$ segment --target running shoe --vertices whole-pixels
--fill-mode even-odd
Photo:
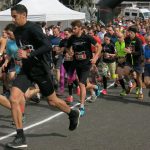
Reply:
[[[101,93],[100,88],[98,85],[98,89],[93,90],[95,91],[95,94],[97,97],[100,96]]]
[[[78,126],[79,125],[80,111],[78,110],[71,110],[70,115],[69,113],[69,118],[70,122],[69,129],[71,131],[75,130]]]
[[[107,91],[108,90],[104,89],[100,92],[104,95],[107,95]]]
[[[143,93],[139,93],[137,99],[141,101],[143,101],[144,97]]]
[[[40,96],[39,98],[36,94],[34,97],[33,95],[30,99],[31,101],[38,104],[39,102],[40,104]]]
[[[126,96],[127,94],[126,95],[126,90],[122,90],[122,93],[121,91],[120,96]]]
[[[88,101],[92,103],[96,101],[97,97],[96,95],[92,95],[90,100]]]
[[[67,103],[72,103],[73,101],[73,96],[68,96],[66,100]]]
[[[27,147],[26,139],[25,136],[21,137],[17,135],[16,135],[13,141],[9,143],[6,144],[7,147],[14,148],[14,149],[25,148]]]
[[[80,89],[79,85],[76,89],[76,93],[79,97],[80,95]]]
[[[89,102],[89,101],[91,98],[91,96],[88,97],[84,100],[88,102]]]
[[[84,107],[80,107],[79,109],[80,111],[80,115],[81,117],[85,115],[85,108]]]

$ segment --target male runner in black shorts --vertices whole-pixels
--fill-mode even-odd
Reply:
[[[22,102],[22,97],[23,99],[24,94],[33,81],[38,84],[39,87],[42,94],[48,98],[48,103],[53,106],[56,107],[69,115],[70,125],[68,130],[72,130],[76,129],[79,123],[79,117],[80,115],[78,110],[73,110],[62,100],[57,97],[52,84],[51,80],[49,76],[49,68],[48,64],[46,60],[46,54],[50,52],[51,51],[51,47],[46,37],[43,33],[41,28],[37,25],[31,22],[27,21],[27,8],[23,5],[19,4],[11,8],[11,15],[13,19],[13,21],[16,25],[17,27],[14,33],[15,35],[17,46],[21,48],[18,51],[18,55],[21,60],[22,64],[21,72],[18,75],[14,81],[12,86],[10,100],[11,100],[12,114],[16,127],[17,135],[16,135],[14,140],[6,145],[9,147],[16,148],[28,147],[27,146],[26,139],[24,134],[22,122],[22,115],[19,104]],[[23,50],[23,46],[24,48],[25,49],[29,48],[29,47],[33,49],[32,51],[30,50]]]
[[[80,20],[76,20],[71,23],[72,26],[73,34],[68,40],[67,46],[68,50],[68,52],[72,55],[73,52],[74,56],[75,66],[77,74],[79,80],[79,84],[81,92],[80,99],[81,102],[80,107],[80,114],[82,117],[85,113],[85,109],[84,106],[86,94],[86,89],[87,79],[89,75],[90,69],[92,64],[95,64],[97,60],[98,59],[102,48],[101,49],[101,45],[96,42],[92,36],[84,34],[82,28],[82,23]],[[93,56],[91,48],[92,44],[95,48],[95,55]]]

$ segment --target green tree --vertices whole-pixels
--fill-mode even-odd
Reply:
[[[91,6],[93,0],[60,0],[60,2],[61,2],[65,5],[73,9],[79,8],[85,6]]]
[[[61,2],[68,7],[74,10],[76,10],[80,11],[82,9],[80,8],[86,7],[87,11],[89,14],[91,19],[93,19],[93,16],[95,16],[96,10],[95,3],[94,5],[94,0],[60,0],[60,2]]]
[[[4,0],[1,2],[2,4],[1,10],[3,10],[7,9],[16,4],[20,2],[22,0]]]

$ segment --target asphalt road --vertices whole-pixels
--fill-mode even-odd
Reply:
[[[27,150],[149,150],[150,148],[150,98],[146,95],[148,95],[148,90],[144,88],[144,102],[139,102],[135,97],[134,91],[130,95],[123,97],[119,96],[119,92],[121,91],[120,87],[116,88],[109,88],[107,96],[100,96],[95,103],[86,103],[86,115],[80,119],[80,124],[76,131],[71,131],[68,130],[69,123],[68,116],[58,110],[48,106],[46,100],[41,100],[40,104],[36,104],[32,102],[27,102],[26,115],[26,120],[24,124],[25,132],[27,139],[28,146]],[[10,111],[0,106],[0,150],[11,150],[7,148],[6,149],[5,144],[10,141],[14,138],[14,134],[15,128],[11,123],[12,121]],[[74,105],[77,103],[78,97],[76,96]]]

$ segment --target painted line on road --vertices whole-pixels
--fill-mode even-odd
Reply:
[[[34,127],[38,126],[47,122],[63,114],[64,114],[64,112],[60,112],[58,113],[43,120],[28,126],[24,128],[24,131],[28,130]],[[0,138],[0,142],[1,141],[10,137],[16,134],[16,131],[13,132],[7,135]],[[81,103],[76,103],[75,105],[70,108],[73,108],[79,105]],[[112,87],[114,84],[115,83],[113,83],[109,85],[108,88]]]
[[[63,114],[64,114],[64,112],[60,112],[58,113],[43,120],[33,124],[24,128],[24,132],[25,131],[34,127],[38,126],[47,122]],[[7,135],[0,138],[0,142],[1,141],[10,137],[16,134],[16,131],[13,132]],[[73,108],[80,104],[81,103],[76,103],[75,105],[70,108]]]

